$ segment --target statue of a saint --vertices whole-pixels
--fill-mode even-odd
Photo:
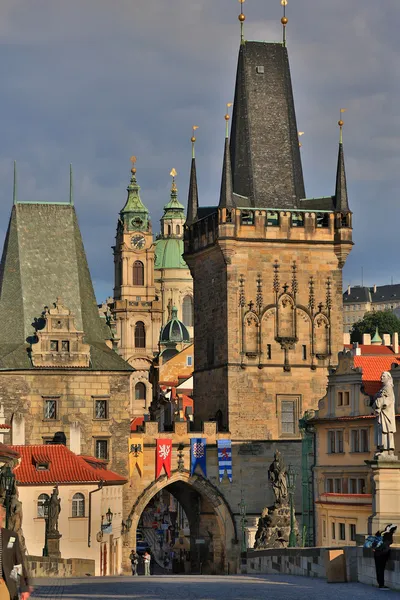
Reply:
[[[284,504],[288,496],[287,482],[286,475],[286,471],[284,463],[279,451],[275,450],[274,459],[269,468],[268,475],[274,491],[275,499],[275,504]]]
[[[58,521],[59,515],[61,511],[61,501],[58,495],[58,490],[57,486],[55,486],[50,499],[48,502],[48,533],[58,533]]]
[[[378,437],[377,444],[378,450],[375,457],[384,456],[394,456],[394,434],[396,431],[395,406],[395,400],[392,376],[389,372],[383,372],[381,376],[382,387],[374,397],[372,407],[377,420],[377,427]]]

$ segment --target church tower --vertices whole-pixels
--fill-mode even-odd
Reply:
[[[154,355],[157,351],[162,319],[161,303],[156,296],[154,276],[155,249],[149,212],[140,197],[140,189],[136,177],[136,158],[132,157],[131,179],[127,189],[128,195],[125,205],[121,211],[118,222],[115,247],[113,248],[115,268],[114,307],[119,353],[136,371],[133,376],[133,413],[140,415],[146,412],[151,401],[151,386],[148,379],[148,374]]]
[[[275,440],[299,439],[298,420],[306,410],[316,408],[319,399],[325,395],[329,365],[335,364],[343,342],[342,295],[342,270],[352,246],[352,216],[348,204],[342,139],[340,139],[335,193],[323,198],[306,199],[287,49],[283,43],[246,42],[243,38],[239,52],[231,136],[226,134],[219,204],[213,207],[199,207],[196,172],[196,159],[192,160],[185,239],[185,260],[189,265],[194,281],[194,328],[195,350],[194,396],[197,417],[200,421],[215,420],[236,439]]]

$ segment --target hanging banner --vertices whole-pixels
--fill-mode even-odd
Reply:
[[[226,472],[228,478],[231,483],[232,481],[232,449],[231,440],[225,439],[221,439],[217,441],[218,451],[219,480],[221,482]]]
[[[131,479],[136,471],[137,470],[141,478],[143,474],[143,457],[144,451],[143,438],[139,438],[135,437],[129,439],[129,475]]]
[[[172,439],[157,439],[156,450],[156,479],[159,477],[163,466],[168,478],[170,477],[171,471]]]
[[[197,466],[200,466],[203,472],[205,478],[207,477],[206,464],[206,438],[191,438],[191,474],[192,476]]]

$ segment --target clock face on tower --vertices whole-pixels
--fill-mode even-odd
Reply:
[[[134,249],[140,250],[144,248],[145,244],[145,237],[141,235],[136,235],[131,238],[131,244]]]

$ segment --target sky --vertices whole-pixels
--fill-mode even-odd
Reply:
[[[191,153],[190,140],[192,125],[198,125],[196,149],[200,204],[209,205],[218,202],[225,123],[225,104],[233,100],[235,73],[240,37],[237,0],[0,0],[0,240],[4,239],[12,204],[13,159],[18,163],[18,196],[20,200],[68,201],[69,162],[73,164],[75,202],[98,302],[113,294],[113,247],[118,214],[124,204],[130,173],[130,156],[137,155],[137,175],[143,201],[151,211],[154,233],[158,232],[162,208],[169,198],[171,168],[175,167],[181,203],[186,204]],[[301,148],[307,197],[333,195],[337,154],[339,108],[345,108],[344,143],[350,204],[353,214],[355,246],[344,268],[343,287],[364,283],[368,285],[400,282],[400,264],[396,251],[400,221],[400,7],[399,0],[289,0],[287,35],[298,127],[304,134]],[[245,0],[245,39],[277,42],[281,39],[281,8],[279,0]]]

